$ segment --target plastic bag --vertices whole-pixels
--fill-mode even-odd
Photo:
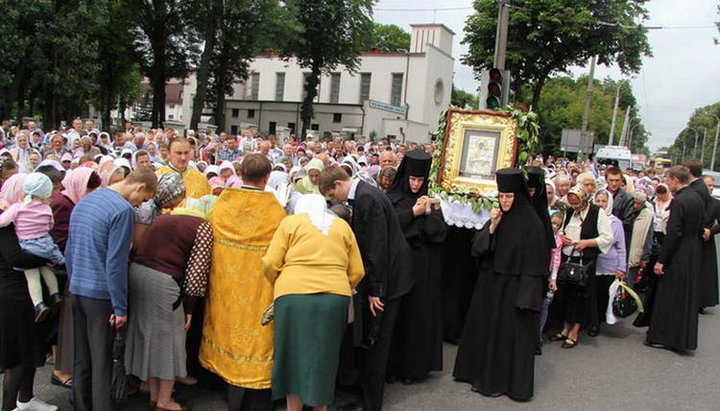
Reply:
[[[616,296],[621,289],[620,284],[620,280],[616,279],[610,284],[609,290],[609,299],[607,308],[606,313],[606,323],[610,325],[616,324],[620,320],[614,315],[613,308],[613,302]]]

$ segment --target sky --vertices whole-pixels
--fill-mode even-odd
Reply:
[[[661,26],[665,28],[648,31],[648,39],[653,51],[653,57],[644,57],[641,71],[629,78],[639,106],[639,112],[643,123],[650,134],[648,145],[651,151],[672,144],[676,136],[685,128],[692,113],[695,109],[720,101],[720,45],[715,45],[712,38],[720,36],[713,22],[720,19],[716,11],[718,0],[651,0],[646,5],[650,16],[645,26]],[[460,44],[464,34],[465,19],[472,11],[472,0],[448,0],[441,2],[426,0],[381,0],[375,5],[374,18],[379,23],[399,25],[409,31],[409,25],[435,22],[444,24],[456,33],[453,48],[455,60],[455,86],[468,91],[475,91],[479,85],[471,68],[461,64],[460,57],[467,52],[467,46]],[[597,66],[595,73],[596,78],[629,79],[616,67]],[[587,68],[574,67],[570,71],[576,76],[587,72]],[[714,138],[714,130],[708,130],[708,139]],[[433,8],[446,9],[433,12]]]

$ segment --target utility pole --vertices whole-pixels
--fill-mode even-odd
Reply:
[[[508,35],[510,0],[500,0],[499,5],[496,34],[496,38],[494,62],[494,67],[501,71],[503,81],[501,87],[501,107],[506,107],[509,102],[510,72],[505,69]]]
[[[702,141],[702,144],[700,148],[700,156],[703,167],[704,169],[704,150],[707,134],[707,129],[705,129]]]
[[[683,142],[683,147],[682,158],[681,162],[684,163],[685,159],[686,145],[686,143],[684,139]]]
[[[697,152],[698,135],[697,130],[693,129],[693,130],[695,133],[695,140],[693,149],[694,153],[694,157],[696,158],[698,157]]]
[[[711,162],[711,170],[714,171],[715,162],[718,139],[718,138],[720,134],[720,119],[716,114],[715,116],[717,121],[716,126],[716,133],[714,143],[713,152]]]
[[[576,159],[579,161],[583,161],[585,157],[583,150],[587,136],[588,126],[593,90],[594,78],[594,74],[597,57],[593,56],[591,60],[585,102],[582,119],[578,154]]]
[[[629,122],[630,112],[630,107],[629,105],[626,109],[624,121],[621,133],[620,144],[618,145],[624,146],[628,145],[627,144],[627,135]]]
[[[618,88],[617,86],[614,108],[612,117],[610,133],[609,134],[608,145],[612,145],[613,143],[615,130],[617,113],[619,104],[619,96],[621,84],[619,81],[618,86]]]

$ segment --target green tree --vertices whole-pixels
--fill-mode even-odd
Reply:
[[[457,88],[453,85],[451,93],[451,104],[457,107],[465,109],[478,109],[478,96]]]
[[[540,134],[543,150],[547,154],[561,154],[560,147],[562,128],[579,129],[581,125],[587,81],[587,77],[583,76],[577,79],[565,76],[549,78],[542,92],[537,111],[541,125]],[[618,83],[610,79],[600,80],[595,79],[594,84],[594,90],[589,121],[589,130],[595,134],[594,144],[608,144],[616,91]],[[625,110],[631,109],[631,116],[632,138],[629,138],[632,153],[649,153],[646,146],[647,134],[637,115],[637,111],[633,108],[635,99],[629,86],[622,83],[620,105],[617,116],[613,144],[618,144],[621,135]]]
[[[300,67],[311,70],[306,77],[304,85],[305,94],[301,109],[301,117],[303,125],[302,136],[305,137],[305,130],[309,129],[313,113],[312,103],[316,96],[321,74],[329,73],[340,65],[352,73],[357,70],[360,62],[359,53],[365,48],[365,40],[370,36],[373,27],[371,17],[374,0],[290,0],[286,3],[296,10],[296,18],[302,30],[301,34],[293,38],[287,50],[293,53]]]
[[[683,161],[683,144],[685,147],[685,159],[690,158],[703,158],[706,169],[710,167],[712,159],[712,154],[717,124],[720,118],[720,101],[710,105],[698,108],[695,110],[688,121],[687,126],[678,135],[675,140],[673,145],[668,150],[670,155],[678,162]],[[720,160],[716,159],[716,169],[720,168]],[[695,141],[696,132],[698,136],[696,147]],[[703,138],[705,135],[705,143],[703,147]]]
[[[584,66],[592,56],[598,56],[598,63],[605,65],[617,64],[624,73],[637,72],[641,66],[641,57],[651,55],[645,29],[639,26],[638,22],[647,19],[647,12],[644,6],[645,0],[610,0],[600,1],[574,0],[513,0],[510,12],[506,68],[511,70],[516,89],[525,84],[531,85],[531,97],[528,101],[535,110],[540,102],[543,86],[551,75],[566,72],[570,66]],[[476,12],[467,19],[463,44],[469,45],[469,52],[462,57],[462,61],[477,70],[492,68],[493,64],[498,5],[496,0],[475,0],[474,7]]]
[[[122,8],[127,14],[125,27],[130,27],[135,37],[135,50],[143,74],[149,78],[152,91],[152,112],[151,119],[153,127],[159,127],[165,119],[165,83],[171,78],[185,78],[200,53],[196,28],[191,19],[193,2],[180,0],[123,0]]]
[[[364,50],[376,50],[388,52],[408,52],[410,48],[410,43],[411,37],[409,33],[397,25],[389,24],[373,23],[372,34],[368,39]]]

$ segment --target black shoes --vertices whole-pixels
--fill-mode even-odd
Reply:
[[[43,302],[41,302],[34,307],[35,313],[34,321],[37,323],[42,321],[45,320],[50,313],[50,308]]]
[[[662,344],[658,343],[654,343],[646,339],[643,342],[646,346],[659,349],[668,349],[668,347]]]
[[[591,337],[595,337],[599,335],[600,331],[600,327],[599,325],[595,325],[590,327],[589,328],[587,334]]]
[[[49,303],[51,308],[55,308],[61,304],[63,300],[63,296],[59,293],[55,293],[49,297]]]

